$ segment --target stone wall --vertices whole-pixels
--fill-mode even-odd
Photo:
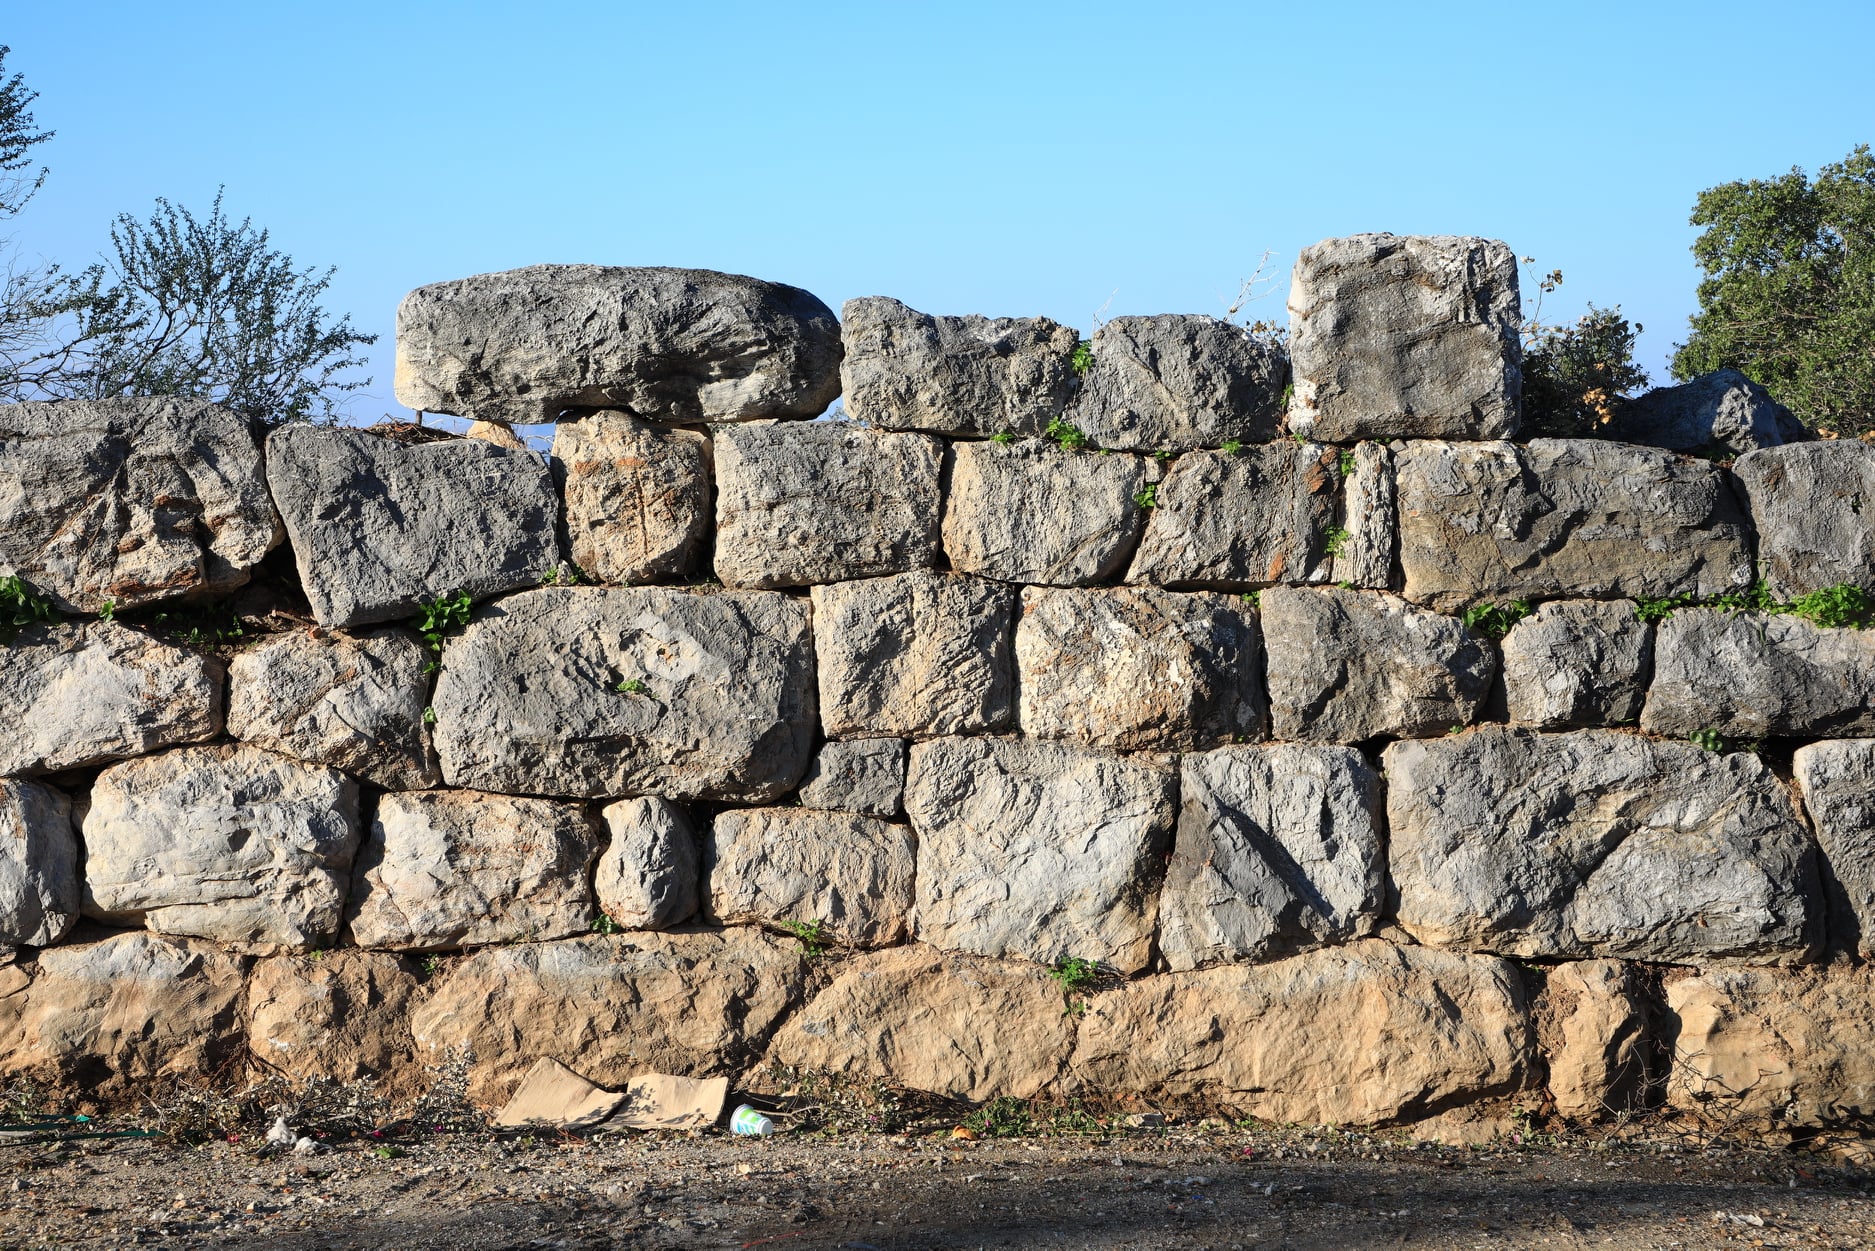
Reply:
[[[808,1069],[971,1100],[1075,1093],[1302,1122],[1395,1123],[1492,1100],[1582,1121],[1647,1107],[1759,1128],[1853,1124],[1875,1111],[1874,983],[1875,639],[1824,611],[1875,578],[1875,446],[1811,442],[1736,374],[1652,394],[1623,415],[1622,441],[1520,442],[1517,265],[1502,243],[1379,235],[1327,241],[1299,259],[1287,350],[1208,316],[1119,317],[1080,337],[1046,318],[933,317],[880,297],[832,311],[800,289],[701,271],[539,267],[421,288],[400,310],[397,393],[413,407],[478,419],[475,438],[295,425],[262,435],[200,401],[135,400],[0,407],[0,570],[17,577],[0,665],[0,1071],[106,1101],[170,1077],[223,1079],[245,1065],[414,1090],[427,1066],[468,1053],[474,1095],[494,1102],[542,1055],[608,1083],[647,1068],[773,1084]],[[557,421],[551,458],[524,449],[503,422]]]

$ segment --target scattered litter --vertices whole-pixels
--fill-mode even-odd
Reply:
[[[266,1136],[267,1146],[291,1148],[296,1146],[299,1136],[288,1124],[284,1116],[279,1116],[273,1123]]]
[[[964,1126],[957,1126],[950,1132],[950,1138],[955,1140],[974,1141],[979,1137],[976,1132]]]
[[[728,1091],[728,1078],[695,1079],[654,1073],[632,1077],[626,1084],[624,1106],[608,1124],[646,1130],[682,1131],[707,1128],[715,1124],[721,1115]]]
[[[312,1155],[327,1149],[325,1145],[308,1136],[301,1136],[295,1143],[292,1149],[295,1155]]]
[[[1125,1123],[1129,1128],[1140,1129],[1150,1129],[1163,1128],[1166,1123],[1165,1118],[1162,1114],[1154,1112],[1128,1114],[1125,1119]]]
[[[542,1125],[571,1129],[591,1128],[606,1120],[626,1101],[626,1094],[604,1090],[552,1058],[541,1058],[530,1068],[509,1100],[496,1115],[493,1123],[500,1128],[519,1128]]]
[[[1755,1227],[1763,1227],[1765,1223],[1763,1219],[1756,1214],[1748,1213],[1729,1213],[1719,1212],[1714,1214],[1715,1220],[1725,1221]]]
[[[769,1136],[775,1132],[775,1126],[773,1121],[745,1103],[739,1106],[732,1115],[730,1125],[732,1133],[741,1136]]]

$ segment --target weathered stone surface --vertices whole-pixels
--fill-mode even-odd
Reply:
[[[247,582],[250,571],[282,538],[263,474],[261,449],[248,423],[226,410],[196,399],[137,398],[0,405],[0,575],[17,574],[66,611],[96,613],[110,603],[121,609],[182,597],[228,591]]]
[[[939,481],[943,458],[942,442],[925,435],[883,433],[844,422],[807,423],[772,423],[719,429],[715,435],[717,486],[714,566],[717,576],[728,586],[764,588],[806,585],[930,568],[939,553]]]
[[[1875,740],[1857,739],[1812,743],[1796,749],[1792,771],[1821,851],[1820,871],[1828,907],[1828,933],[1833,948],[1875,955]]]
[[[228,731],[235,737],[306,762],[337,768],[394,791],[437,786],[440,776],[423,717],[429,702],[429,677],[424,671],[433,657],[416,637],[399,630],[360,635],[309,631],[283,634],[238,654],[229,664]]]
[[[1632,966],[1613,960],[1589,960],[1559,965],[1550,970],[1535,1010],[1539,1044],[1547,1059],[1549,1092],[1558,1114],[1575,1121],[1590,1121],[1637,1109],[1646,1093],[1648,1038],[1646,999]]]
[[[653,588],[545,588],[511,597],[488,609],[447,647],[434,696],[436,748],[449,785],[531,794],[620,797],[655,792],[671,797],[763,802],[792,788],[808,763],[814,717],[814,646],[808,604],[773,593],[709,594]]]
[[[1496,666],[1495,650],[1454,618],[1422,610],[1393,595],[1333,588],[1313,589],[1275,587],[1259,596],[1267,666],[1273,736],[1278,739],[1352,743],[1383,735],[1410,737],[1446,734],[1453,726],[1470,724],[1490,689]]]
[[[1730,368],[1707,373],[1681,385],[1653,389],[1618,407],[1606,436],[1625,442],[1689,451],[1716,448],[1739,454],[1801,441],[1807,436],[1801,423],[1763,388],[1738,371]]]
[[[1095,997],[1086,1011],[1070,1070],[1087,1091],[1136,1093],[1215,1106],[1273,1122],[1354,1125],[1413,1119],[1442,1108],[1517,1089],[1530,1065],[1524,997],[1516,969],[1502,960],[1366,941],[1263,965],[1237,965],[1144,978]]]
[[[852,415],[874,426],[954,435],[1039,434],[1053,418],[1061,415],[1072,395],[1075,378],[1071,363],[1079,333],[1044,317],[1021,319],[926,315],[888,297],[866,297],[845,302],[841,315],[845,354],[841,372],[845,406]]]
[[[558,565],[558,504],[549,467],[535,454],[504,449],[479,440],[455,439],[406,445],[360,430],[318,427],[300,423],[277,429],[268,439],[269,482],[292,544],[301,581],[316,619],[323,625],[350,627],[411,617],[423,604],[464,593],[475,600],[537,584]]]
[[[1024,590],[1015,639],[1020,730],[1033,737],[1069,739],[1118,750],[1191,749],[1262,736],[1266,725],[1256,611],[1239,599],[1215,593],[1181,593],[1141,587],[1104,590]]]
[[[1399,556],[1407,598],[1449,611],[1479,601],[1512,599],[1710,596],[1749,585],[1753,577],[1748,527],[1722,471],[1712,464],[1659,450],[1595,440],[1538,439],[1521,448],[1502,442],[1459,444],[1431,441],[1409,443],[1394,455],[1399,515]]]
[[[658,426],[622,412],[607,410],[564,421],[556,427],[552,452],[555,476],[561,488],[571,560],[588,576],[609,583],[633,583],[690,575],[699,568],[710,538],[712,519],[712,445],[702,432]]]
[[[524,439],[516,433],[509,423],[499,420],[473,420],[463,433],[464,437],[481,440],[502,448],[513,450],[525,450],[527,445]]]
[[[965,576],[913,572],[895,577],[814,587],[812,594],[821,722],[828,738],[892,736],[920,738],[962,733],[992,732],[1007,727],[1015,715],[1011,634],[1016,594],[1013,588]]]
[[[556,420],[565,409],[617,408],[650,420],[683,423],[813,417],[839,396],[840,327],[829,307],[803,289],[747,277],[689,268],[537,265],[418,287],[398,309],[395,391],[399,402],[418,410],[530,423]]]
[[[502,1103],[529,1066],[542,1057],[558,1059],[599,1085],[616,1087],[646,1070],[685,1076],[736,1075],[764,1048],[777,1023],[801,996],[805,966],[792,939],[773,939],[751,928],[702,933],[621,935],[489,948],[458,963],[411,1016],[418,1053],[432,1063],[467,1048],[473,1053],[469,1095],[486,1104]]]
[[[381,1091],[407,1089],[418,1079],[408,1017],[419,991],[415,968],[407,959],[391,954],[340,948],[315,957],[289,956],[256,960],[247,980],[246,1031],[249,1050],[259,1061],[297,1081],[320,1079],[346,1082],[375,1078]]]
[[[1346,941],[1371,932],[1385,895],[1380,781],[1361,753],[1349,748],[1279,745],[1230,747],[1184,757],[1181,764],[1181,813],[1160,902],[1160,951],[1168,967],[1176,972],[1216,963],[1263,960],[1306,948]]]
[[[1386,749],[1391,874],[1399,923],[1421,942],[1538,957],[1602,955],[1663,962],[1694,962],[1730,958],[1772,963],[1801,959],[1812,948],[1821,922],[1814,847],[1781,783],[1756,756],[1715,754],[1690,745],[1600,729],[1550,735],[1484,726],[1458,738],[1394,743]]]
[[[1301,250],[1288,297],[1295,392],[1288,416],[1291,431],[1338,444],[1366,438],[1506,439],[1517,431],[1521,389],[1521,316],[1516,255],[1502,242],[1477,238],[1363,234],[1323,242]]]
[[[1551,729],[1631,723],[1640,715],[1652,667],[1653,631],[1629,601],[1562,601],[1545,604],[1506,633],[1501,646],[1508,712],[1511,721]]]
[[[1332,575],[1337,583],[1370,589],[1399,589],[1394,574],[1396,559],[1397,506],[1392,453],[1384,444],[1365,440],[1352,449],[1351,471],[1344,477],[1342,539],[1333,556]]]
[[[998,1097],[1030,1098],[1055,1084],[1074,1046],[1075,1018],[1064,1010],[1062,991],[1040,967],[960,956],[916,945],[860,955],[840,965],[834,980],[779,1029],[768,1051],[769,1063],[856,1078],[869,1078],[957,1099],[983,1101]]]
[[[1119,576],[1137,545],[1148,515],[1136,498],[1162,475],[1157,462],[1141,457],[1068,451],[1046,441],[1029,439],[1005,446],[991,441],[952,443],[942,528],[943,545],[952,569],[1016,583],[1065,586],[1089,584]]]
[[[144,926],[159,933],[195,936],[262,953],[330,946],[337,932],[359,834],[358,785],[340,772],[304,764],[249,745],[184,748],[111,766],[98,776],[81,829],[86,850],[84,912],[106,922]]]
[[[1773,448],[1740,456],[1733,467],[1757,533],[1760,565],[1767,587],[1779,598],[1790,599],[1845,582],[1875,591],[1875,446],[1857,440],[1841,439]]]
[[[816,809],[847,811],[886,819],[901,812],[906,768],[906,742],[897,738],[827,741],[817,756],[799,790],[801,805]]]
[[[0,778],[0,947],[48,946],[64,939],[78,919],[80,899],[78,851],[68,797],[49,787],[22,779]]]
[[[1092,361],[1067,416],[1096,446],[1105,448],[1184,451],[1203,447],[1216,448],[1229,439],[1254,444],[1278,438],[1282,409],[1281,396],[1290,374],[1284,352],[1234,324],[1207,315],[1118,316],[1096,328],[1090,343]]]
[[[1100,961],[1129,974],[1145,966],[1149,956],[1157,913],[1159,876],[1173,825],[1176,778],[1164,765],[1036,740],[948,738],[915,745],[911,752],[905,807],[918,836],[916,936],[935,946],[997,957],[1020,957],[1048,963],[1071,957]]]
[[[1218,451],[1190,453],[1177,459],[1157,490],[1156,501],[1128,575],[1128,582],[1187,587],[1244,588],[1269,584],[1323,582],[1329,577],[1328,545],[1338,484],[1337,453],[1330,447],[1284,442],[1246,448],[1235,454]]]
[[[601,812],[611,840],[599,860],[595,876],[595,891],[600,910],[623,929],[662,930],[677,926],[696,914],[700,903],[700,851],[694,827],[683,808],[655,796],[617,801]]]
[[[1817,626],[1793,616],[1683,608],[1657,628],[1654,671],[1640,723],[1649,732],[1678,737],[1705,728],[1741,738],[1875,733],[1875,632]]]
[[[213,737],[223,726],[223,671],[220,662],[109,621],[31,625],[0,649],[0,690],[7,692],[9,715],[0,720],[0,774],[28,774],[88,766]]]
[[[916,841],[908,827],[857,814],[798,808],[729,809],[716,816],[704,859],[709,884],[705,912],[718,923],[819,922],[834,939],[860,946],[888,945],[903,940],[913,900]]]
[[[361,948],[437,950],[509,941],[554,939],[590,931],[594,904],[587,877],[598,851],[598,830],[581,805],[468,791],[388,793],[378,801],[376,816],[357,858],[349,917],[351,938]]]

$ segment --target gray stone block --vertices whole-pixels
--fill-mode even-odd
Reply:
[[[1875,632],[1819,627],[1792,616],[1682,608],[1657,628],[1653,676],[1640,723],[1650,733],[1681,737],[1699,730],[1713,730],[1727,737],[1754,739],[1769,736],[1827,736],[1875,733]]]
[[[943,545],[952,570],[1021,584],[1071,586],[1110,580],[1121,574],[1137,546],[1149,514],[1137,501],[1145,488],[1163,476],[1157,463],[1142,457],[1069,451],[1043,440],[1026,440],[1006,446],[989,441],[952,443],[942,526]]]
[[[1321,582],[1329,578],[1328,546],[1339,483],[1337,452],[1330,447],[1284,442],[1245,448],[1240,453],[1195,452],[1177,458],[1159,489],[1127,581],[1179,587],[1246,588],[1271,584]]]
[[[1345,474],[1342,493],[1343,513],[1338,549],[1332,555],[1332,577],[1337,583],[1355,587],[1397,591],[1399,584],[1394,575],[1398,516],[1392,454],[1384,444],[1365,440],[1351,450],[1351,472]]]
[[[81,895],[77,840],[74,833],[72,806],[65,794],[37,782],[13,778],[0,778],[0,948],[49,946],[65,939],[78,919]]]
[[[1857,440],[1843,439],[1771,448],[1740,456],[1733,467],[1757,533],[1759,565],[1768,588],[1779,598],[1790,599],[1844,582],[1875,592],[1875,447]]]
[[[698,570],[708,549],[712,524],[712,450],[709,438],[700,432],[659,426],[611,409],[560,422],[553,441],[554,472],[561,488],[571,561],[589,577],[605,583],[626,584],[689,576]]]
[[[1855,739],[1815,742],[1796,749],[1792,770],[1803,806],[1807,812],[1821,851],[1820,869],[1828,906],[1828,928],[1832,947],[1868,956],[1875,953],[1875,740]]]
[[[601,813],[611,837],[594,874],[599,909],[625,930],[663,930],[676,927],[696,914],[700,903],[700,847],[691,820],[682,808],[661,798],[653,796],[618,801],[605,807]]]
[[[828,938],[859,946],[891,945],[905,938],[912,902],[917,843],[908,827],[857,814],[800,808],[730,809],[717,814],[705,856],[708,890],[705,912],[718,923],[797,923],[820,926]]]
[[[905,740],[894,738],[829,741],[820,749],[799,790],[800,803],[807,808],[852,812],[882,818],[895,817],[902,808],[907,753]]]
[[[1653,628],[1639,619],[1634,603],[1623,601],[1561,601],[1544,604],[1505,634],[1501,647],[1509,720],[1549,730],[1633,723],[1641,713],[1652,668]]]
[[[1241,327],[1208,315],[1119,316],[1099,326],[1090,342],[1092,361],[1067,416],[1098,448],[1183,451],[1219,447],[1225,442],[1263,443],[1279,436],[1282,413],[1281,397],[1288,380],[1288,361],[1282,352]]]
[[[1735,369],[1720,369],[1679,385],[1653,389],[1619,406],[1606,432],[1608,438],[1683,451],[1694,451],[1715,448],[1736,454],[1803,441],[1807,436],[1802,424],[1763,388]]]

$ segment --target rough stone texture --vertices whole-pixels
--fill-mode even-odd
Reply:
[[[246,1001],[247,1043],[252,1056],[295,1081],[322,1079],[345,1082],[373,1077],[383,1091],[409,1091],[420,1078],[409,1030],[409,1013],[420,992],[415,968],[409,961],[393,954],[341,948],[315,957],[291,956],[257,960],[248,977]]]
[[[1515,599],[1710,596],[1749,585],[1753,577],[1748,527],[1722,471],[1710,463],[1658,450],[1595,440],[1538,439],[1521,448],[1507,443],[1412,442],[1394,454],[1399,514],[1399,556],[1407,598],[1449,610],[1480,601]]]
[[[359,834],[358,785],[340,772],[303,764],[249,745],[185,748],[112,766],[98,776],[81,829],[86,850],[84,912],[106,922],[144,926],[159,933],[195,936],[262,953],[329,947],[337,932]]]
[[[1653,389],[1618,407],[1606,436],[1620,441],[1686,451],[1717,448],[1736,454],[1803,441],[1807,436],[1802,424],[1763,388],[1738,371],[1730,368],[1707,373],[1681,385]]]
[[[1737,738],[1875,734],[1875,632],[1816,626],[1792,616],[1682,608],[1657,628],[1654,670],[1640,724],[1649,732],[1678,737],[1707,728]]]
[[[1278,1123],[1361,1125],[1414,1119],[1450,1106],[1516,1090],[1530,1065],[1523,994],[1516,968],[1501,960],[1365,941],[1259,966],[1236,965],[1146,978],[1094,997],[1083,1019],[1071,1070],[1083,1088],[1094,1093],[1120,1090],[1215,1106]]]
[[[497,420],[473,420],[463,433],[464,437],[481,440],[502,448],[513,450],[526,450],[527,443],[517,434],[508,422]]]
[[[1043,741],[952,738],[912,747],[905,806],[918,836],[916,936],[935,946],[997,957],[1020,957],[1048,963],[1071,957],[1096,960],[1128,974],[1143,968],[1149,958],[1158,907],[1158,881],[1173,825],[1177,777],[1165,766]]]
[[[1241,588],[1271,584],[1327,581],[1330,564],[1327,553],[1339,476],[1335,449],[1285,441],[1231,452],[1198,452],[1179,457],[1159,489],[1127,581],[1174,586]]]
[[[1073,393],[1075,378],[1071,363],[1079,332],[1044,317],[1021,319],[926,315],[886,296],[847,300],[841,314],[845,356],[841,369],[844,405],[852,416],[881,428],[918,430],[947,435],[1040,434],[1050,420],[1062,414]]]
[[[1548,736],[1494,726],[1449,739],[1395,743],[1385,750],[1391,866],[1399,923],[1420,942],[1541,958],[1599,955],[1672,963],[1738,958],[1764,963],[1789,962],[1807,955],[1821,929],[1814,847],[1782,784],[1755,755],[1708,753],[1695,746],[1600,729]]]
[[[683,423],[815,417],[839,395],[840,326],[827,305],[800,288],[708,270],[584,265],[537,265],[418,287],[398,309],[395,390],[398,401],[413,409],[527,423],[556,420],[566,408],[617,408],[650,420]]]
[[[871,1080],[979,1103],[997,1097],[1028,1098],[1054,1085],[1075,1045],[1075,1018],[1065,1011],[1062,991],[1040,967],[953,955],[916,945],[861,955],[841,964],[832,982],[778,1030],[768,1053],[769,1063]]]
[[[1652,667],[1653,629],[1637,617],[1635,605],[1628,601],[1561,601],[1543,605],[1505,634],[1501,648],[1508,711],[1511,721],[1551,729],[1632,723],[1640,715]]]
[[[1335,589],[1276,588],[1267,589],[1259,598],[1268,675],[1273,734],[1276,739],[1355,743],[1380,735],[1407,737],[1446,734],[1453,726],[1470,724],[1491,688],[1496,666],[1495,650],[1456,619],[1422,610],[1391,594]]]
[[[1640,1108],[1646,1091],[1648,1039],[1646,998],[1633,968],[1617,960],[1589,960],[1559,965],[1550,970],[1535,1012],[1539,1044],[1547,1059],[1549,1093],[1559,1115],[1574,1121],[1591,1121]]]
[[[1767,586],[1779,598],[1789,599],[1845,582],[1875,591],[1875,446],[1857,440],[1843,439],[1772,448],[1739,457],[1733,467],[1757,532],[1760,567]]]
[[[261,450],[249,425],[231,412],[196,399],[134,399],[0,405],[0,575],[17,574],[66,611],[94,613],[113,603],[118,609],[233,589],[247,583],[250,570],[280,541],[281,533],[263,475]]]
[[[429,702],[430,677],[423,671],[433,658],[421,642],[409,633],[393,630],[361,635],[309,631],[285,633],[237,654],[229,665],[228,731],[232,736],[307,762],[340,769],[393,791],[437,786],[440,776],[423,717]]]
[[[65,795],[49,787],[22,779],[0,778],[0,948],[51,945],[64,939],[78,919],[80,900],[78,849],[73,827],[72,806]]]
[[[1368,438],[1506,439],[1517,432],[1521,386],[1521,315],[1516,254],[1502,242],[1475,238],[1363,234],[1319,242],[1298,255],[1288,299],[1295,390],[1288,416],[1291,431],[1338,444]]]
[[[1828,906],[1828,931],[1832,947],[1867,955],[1875,954],[1875,739],[1820,741],[1796,749],[1792,767],[1802,802],[1815,833],[1820,849],[1820,870]]]
[[[545,588],[504,599],[448,644],[433,699],[436,747],[447,783],[486,790],[548,795],[623,797],[655,791],[668,797],[760,802],[782,795],[795,784],[808,763],[815,712],[814,647],[808,604],[773,593],[704,594],[661,588]],[[623,682],[640,682],[642,691],[616,689]]]
[[[406,445],[360,430],[319,427],[301,423],[277,429],[268,439],[269,482],[291,540],[300,577],[314,615],[321,625],[349,627],[408,618],[426,603],[464,593],[476,600],[536,584],[558,566],[558,503],[549,467],[535,454],[504,449],[479,440],[457,439]]]
[[[1868,1047],[1869,1005],[1875,1001],[1875,972],[1839,965],[1827,970],[1728,969],[1707,971],[1666,985],[1668,1011],[1679,1027],[1674,1044],[1675,1063],[1667,1091],[1669,1106],[1741,1128],[1795,1128],[1864,1123],[1875,1111],[1875,1050]]]
[[[1393,573],[1396,561],[1397,506],[1392,453],[1385,445],[1366,440],[1352,448],[1352,470],[1345,479],[1343,499],[1342,542],[1333,558],[1332,577],[1338,583],[1364,588],[1388,590],[1399,588]]]
[[[1281,397],[1290,373],[1284,352],[1232,323],[1207,315],[1118,316],[1096,328],[1090,343],[1092,360],[1067,416],[1098,448],[1184,451],[1202,447],[1216,448],[1229,439],[1254,444],[1278,438],[1282,411]]]
[[[821,749],[799,789],[800,803],[807,808],[844,811],[884,818],[896,817],[902,809],[907,754],[905,740],[894,738],[829,741]]]
[[[617,801],[601,811],[611,839],[598,862],[594,883],[599,909],[623,929],[660,930],[673,928],[696,914],[700,904],[700,852],[697,837],[688,815],[680,807],[656,796]]]
[[[916,572],[895,577],[816,587],[812,592],[820,717],[828,738],[892,736],[918,738],[1001,730],[1014,718],[1014,685],[1011,637],[1016,594],[1013,588],[964,576]]]
[[[909,828],[862,815],[799,808],[731,809],[717,815],[704,859],[709,884],[705,912],[719,923],[820,922],[836,940],[860,946],[888,945],[904,939],[912,902],[917,843]]]
[[[557,425],[552,450],[555,476],[562,492],[570,558],[587,576],[607,583],[634,583],[690,575],[698,570],[709,543],[712,523],[712,448],[710,438],[698,431],[662,427],[616,411],[600,411]]]
[[[924,569],[934,564],[939,552],[939,484],[944,450],[940,441],[924,435],[884,433],[831,420],[809,424],[776,423],[719,429],[715,436],[717,484],[714,570],[728,586],[770,588],[831,582]]]
[[[1346,941],[1371,932],[1385,895],[1380,781],[1363,756],[1351,748],[1280,745],[1231,747],[1184,757],[1181,763],[1181,811],[1160,905],[1159,949],[1168,969],[1183,971],[1210,964],[1261,960],[1315,946]]]
[[[1190,749],[1262,737],[1266,725],[1256,610],[1233,597],[1212,593],[1180,593],[1142,587],[1105,590],[1024,590],[1015,643],[1019,698],[1018,722],[1023,733],[1040,738],[1069,739],[1118,750]]]
[[[1156,462],[1143,457],[1072,452],[1043,440],[1026,440],[1006,446],[989,441],[952,443],[942,528],[943,545],[952,569],[1016,583],[1065,586],[1091,584],[1122,574],[1145,527],[1147,514],[1136,498],[1162,475]]]
[[[772,938],[750,928],[704,933],[622,935],[489,948],[457,963],[412,1016],[412,1032],[420,1054],[433,1064],[468,1047],[472,1054],[469,1094],[486,1105],[503,1103],[528,1067],[544,1056],[562,1061],[598,1085],[616,1087],[647,1071],[694,1077],[740,1074],[765,1045],[781,1017],[799,1001],[806,967],[793,940]]]
[[[223,727],[222,663],[114,623],[97,621],[33,625],[0,647],[0,689],[7,693],[8,715],[0,719],[0,774],[30,774],[88,766],[214,737]]]
[[[423,951],[522,940],[548,940],[590,931],[594,911],[588,873],[598,853],[598,828],[581,805],[457,790],[386,794],[378,801],[376,817],[357,857],[348,919],[352,938],[359,947]]]

